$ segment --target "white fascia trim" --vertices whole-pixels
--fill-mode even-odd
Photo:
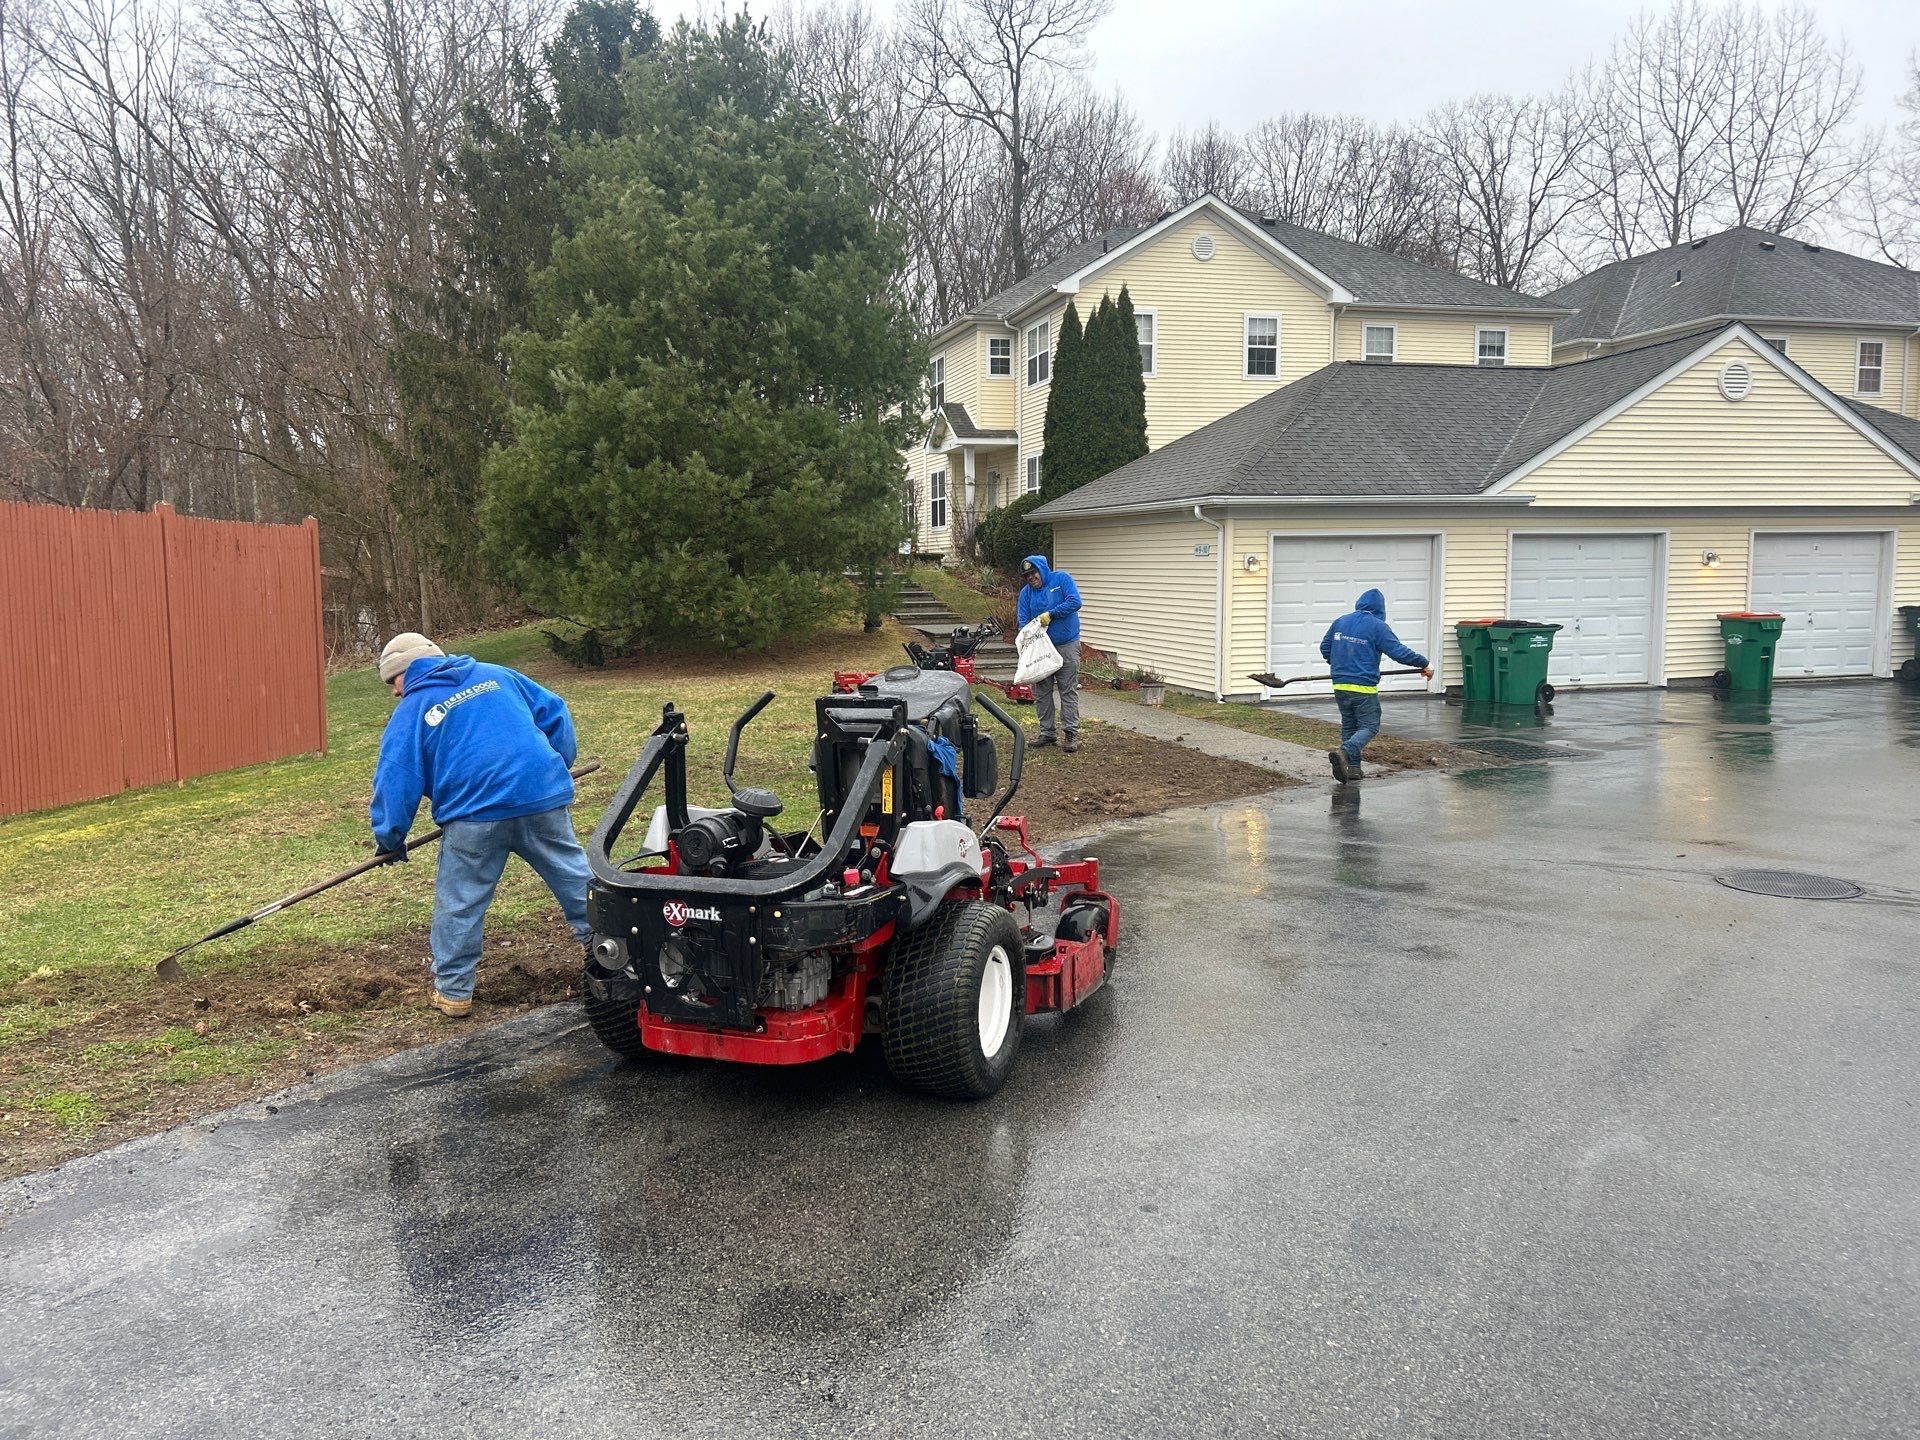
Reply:
[[[1490,498],[1485,492],[1465,495],[1403,496],[1363,496],[1341,495],[1300,496],[1206,496],[1102,507],[1096,510],[1079,510],[1063,515],[1047,515],[1044,506],[1029,513],[1033,520],[1053,524],[1159,512],[1191,512],[1201,506],[1228,509],[1250,509],[1321,506],[1406,508],[1437,505],[1446,507],[1484,505],[1491,500],[1498,505],[1525,505],[1533,503],[1534,496],[1509,493]]]
[[[1359,311],[1404,312],[1482,316],[1495,316],[1511,319],[1529,319],[1550,320],[1569,317],[1580,312],[1568,309],[1539,309],[1503,307],[1491,304],[1487,305],[1398,303],[1379,301],[1354,301],[1351,307]]]
[[[1780,316],[1719,314],[1701,317],[1648,330],[1608,336],[1570,336],[1555,342],[1556,346],[1579,344],[1598,345],[1610,353],[1621,348],[1638,348],[1640,343],[1665,335],[1681,334],[1710,325],[1742,324],[1752,327],[1816,329],[1835,329],[1856,332],[1878,332],[1897,337],[1914,333],[1913,325],[1870,319],[1842,319]]]
[[[1051,292],[1023,308],[1022,312],[1052,304],[1058,296],[1076,294],[1087,279],[1129,254],[1150,243],[1203,210],[1211,210],[1222,224],[1316,284],[1330,303],[1349,304],[1355,298],[1335,280],[1305,260],[1259,226],[1249,223],[1210,193],[1173,212],[1073,274],[1055,283]]]
[[[970,312],[957,317],[933,333],[927,340],[930,349],[945,349],[945,343],[962,332],[977,325],[1002,323],[994,316],[981,312]]]
[[[1484,493],[1492,497],[1503,492],[1736,337],[1746,342],[1759,356],[1796,383],[1823,406],[1916,477],[1920,477],[1920,463],[1855,414],[1789,356],[1778,351],[1746,323],[1735,322],[1709,336],[1697,348],[1580,427],[1505,475]]]

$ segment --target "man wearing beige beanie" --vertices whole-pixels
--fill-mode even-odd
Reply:
[[[509,855],[518,854],[541,876],[559,901],[573,934],[584,945],[590,935],[585,906],[590,871],[570,820],[576,735],[564,700],[514,670],[447,654],[424,635],[407,631],[392,638],[380,653],[379,676],[399,702],[383,734],[369,811],[377,850],[395,860],[405,859],[404,841],[423,797],[431,801],[433,818],[444,830],[436,872],[436,901],[431,933],[433,983],[427,1003],[455,1019],[470,1014],[482,944],[484,917]]]

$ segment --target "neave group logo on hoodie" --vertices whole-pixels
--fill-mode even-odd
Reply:
[[[457,705],[486,692],[500,690],[500,682],[490,679],[469,687],[430,707],[424,713],[424,721],[429,728],[437,727],[446,718],[446,714]]]

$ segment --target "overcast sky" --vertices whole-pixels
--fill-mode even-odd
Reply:
[[[1341,111],[1377,120],[1415,119],[1436,104],[1478,92],[1543,89],[1602,53],[1646,5],[1623,0],[1214,0],[1120,0],[1094,38],[1096,84],[1122,88],[1146,123],[1160,135],[1216,121],[1235,130],[1284,110]],[[1828,33],[1845,36],[1865,72],[1867,110],[1872,121],[1894,120],[1908,56],[1920,42],[1920,0],[1815,0],[1814,7]]]

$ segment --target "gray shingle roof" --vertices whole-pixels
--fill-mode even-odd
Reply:
[[[1577,279],[1546,297],[1549,302],[1580,311],[1555,323],[1555,344],[1587,340],[1611,341],[1721,318],[1829,320],[1887,326],[1920,326],[1920,273],[1768,232],[1740,227],[1687,244],[1615,262]]]
[[[993,440],[1017,440],[1018,432],[1014,429],[983,429],[972,420],[964,405],[954,402],[948,402],[942,405],[942,413],[954,438],[964,441]]]
[[[1717,326],[1590,360],[1551,367],[1488,368],[1343,362],[1327,366],[1034,511],[1036,520],[1064,519],[1129,507],[1182,504],[1207,498],[1434,497],[1476,495],[1625,398],[1729,326]],[[1920,461],[1920,422],[1851,402],[1851,411]]]
[[[1361,304],[1451,307],[1513,311],[1562,309],[1557,302],[1489,285],[1462,275],[1282,221],[1268,221],[1249,211],[1235,210],[1244,221],[1263,229],[1280,243],[1353,294]],[[1144,226],[1107,231],[1101,238],[1066,253],[979,304],[974,313],[1004,319],[1042,299],[1056,284],[1152,227]]]

